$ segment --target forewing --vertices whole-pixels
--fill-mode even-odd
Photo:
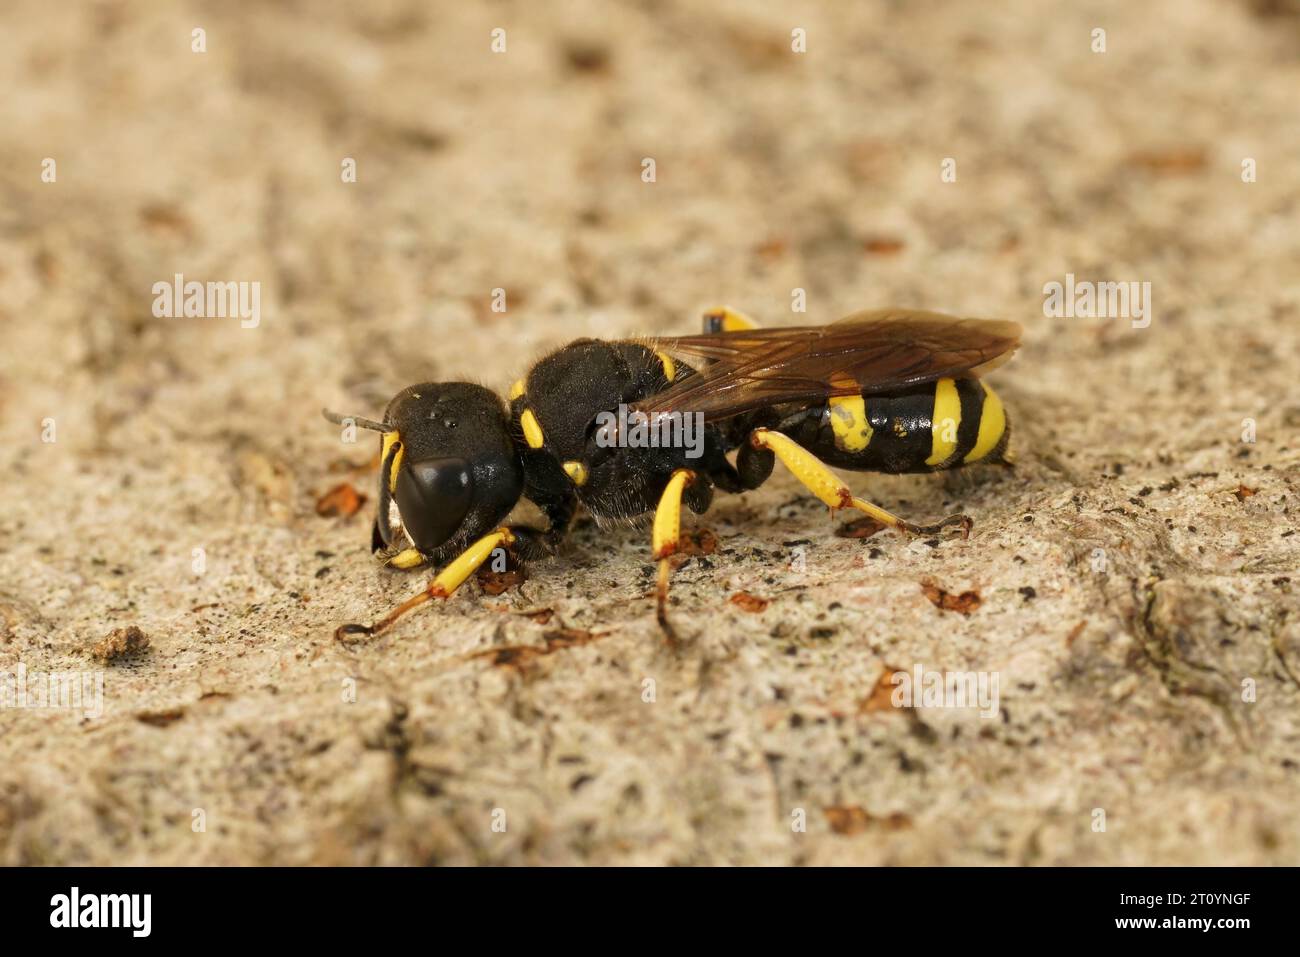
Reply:
[[[1003,362],[1018,345],[1021,327],[1012,321],[961,319],[937,313],[897,310],[880,310],[854,314],[831,325],[775,328],[654,340],[654,347],[700,366],[696,374],[637,404],[636,408],[651,415],[668,412],[700,412],[709,420],[724,419],[760,407],[784,403],[821,400],[838,395],[893,391],[946,377],[977,376]]]

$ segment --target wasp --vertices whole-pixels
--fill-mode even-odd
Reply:
[[[975,463],[1008,463],[1008,412],[981,376],[1007,359],[1019,344],[1020,326],[1011,321],[956,318],[938,313],[892,309],[860,312],[828,325],[763,328],[735,309],[719,308],[705,314],[702,335],[610,341],[581,338],[544,357],[511,387],[506,398],[469,382],[421,383],[398,392],[379,421],[325,411],[328,420],[381,432],[378,509],[372,532],[372,551],[382,562],[400,569],[445,565],[426,588],[371,625],[343,624],[337,636],[380,634],[410,610],[432,600],[446,599],[500,548],[527,562],[555,555],[580,504],[600,525],[652,514],[652,556],[657,563],[656,618],[668,638],[676,636],[667,616],[671,556],[679,549],[682,504],[698,515],[709,509],[715,490],[737,494],[760,487],[779,462],[832,511],[850,508],[902,533],[932,535],[953,528],[966,538],[973,521],[960,513],[916,525],[858,497],[831,468],[892,473],[935,472]],[[546,528],[503,523],[522,497],[540,507]]]

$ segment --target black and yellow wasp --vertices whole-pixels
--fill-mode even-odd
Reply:
[[[380,633],[410,609],[435,598],[446,599],[498,549],[505,547],[525,562],[556,553],[579,503],[601,524],[654,512],[652,546],[658,566],[657,619],[671,637],[666,611],[671,556],[678,547],[682,503],[698,514],[708,510],[715,488],[731,493],[755,489],[769,477],[777,459],[831,509],[854,509],[905,533],[932,534],[953,526],[965,537],[972,523],[965,515],[951,515],[931,525],[915,525],[859,498],[824,463],[847,469],[899,473],[943,470],[975,462],[1006,462],[1009,422],[998,396],[978,377],[1010,357],[1021,331],[1015,322],[955,318],[935,313],[898,310],[863,311],[826,326],[762,328],[732,309],[707,312],[703,335],[619,341],[579,339],[541,359],[509,391],[508,404],[488,388],[464,382],[418,384],[402,390],[390,402],[382,422],[325,412],[328,419],[382,432],[379,506],[371,541],[377,557],[398,569],[449,562],[425,589],[372,625],[342,625],[339,636]],[[547,529],[502,524],[522,496],[536,504],[548,519]],[[699,442],[645,442],[644,435],[674,434],[649,426],[686,421],[697,422]]]

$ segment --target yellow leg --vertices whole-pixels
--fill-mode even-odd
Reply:
[[[433,599],[446,599],[488,559],[496,548],[514,543],[515,536],[509,529],[503,527],[477,540],[458,557],[450,563],[433,579],[425,590],[409,599],[373,625],[346,624],[336,629],[336,638],[343,640],[349,635],[375,635],[385,630],[407,612]]]
[[[385,564],[399,569],[406,570],[417,567],[425,563],[426,557],[414,548],[407,548],[387,559]]]
[[[832,509],[856,509],[884,525],[914,534],[933,534],[948,526],[960,525],[963,539],[970,532],[971,520],[963,515],[951,515],[932,525],[914,525],[881,508],[854,496],[848,486],[815,457],[784,434],[760,428],[751,433],[750,441],[755,448],[771,450],[780,462],[815,495]]]
[[[723,306],[707,311],[703,316],[703,330],[705,334],[754,330],[759,328],[759,324],[748,316],[729,307]]]
[[[656,592],[656,615],[658,622],[670,641],[676,641],[676,634],[667,619],[667,597],[671,571],[670,558],[679,548],[681,501],[684,489],[694,481],[696,475],[688,469],[679,469],[673,473],[662,495],[655,513],[652,536],[653,557],[658,563],[658,578]]]

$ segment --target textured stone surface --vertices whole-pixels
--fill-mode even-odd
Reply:
[[[1300,859],[1300,638],[1297,634],[1300,218],[1300,30],[1286,6],[1184,0],[1078,9],[1074,5],[806,4],[529,4],[201,4],[165,11],[142,1],[67,5],[16,0],[0,12],[0,412],[0,670],[102,672],[104,712],[0,710],[0,863],[1297,863]],[[695,330],[700,310],[725,301],[778,325],[892,304],[1022,320],[1026,346],[994,379],[1014,418],[1019,466],[940,477],[852,477],[863,494],[917,519],[960,508],[977,520],[969,541],[839,538],[822,507],[785,476],[706,515],[720,548],[678,572],[674,614],[688,641],[670,651],[652,621],[647,532],[579,526],[565,554],[496,597],[475,585],[366,646],[336,644],[333,626],[386,610],[427,578],[379,570],[368,555],[368,515],[319,517],[316,498],[345,480],[372,497],[371,445],[346,446],[316,412],[323,404],[374,416],[397,388],[422,379],[468,377],[505,388],[538,353],[574,337]],[[152,284],[175,275],[262,283],[262,323],[152,317]],[[1041,286],[1065,277],[1152,282],[1153,322],[1044,318]],[[892,709],[886,675],[913,667],[998,674],[1001,712]],[[114,630],[134,625],[150,639],[147,651],[101,664],[92,649]],[[981,597],[968,615],[935,607],[925,586]],[[792,288],[807,289],[808,316],[790,315]],[[491,28],[507,29],[507,53],[489,53]],[[790,52],[792,28],[807,29],[808,53]],[[358,183],[339,181],[343,158],[357,159]],[[57,159],[57,183],[40,182],[42,158]],[[508,313],[489,310],[494,287],[507,289]],[[1093,28],[1106,28],[1108,53],[1090,52]],[[1258,182],[1242,183],[1242,158],[1258,161]],[[207,30],[207,53],[190,52],[193,28]],[[641,182],[642,158],[657,160],[657,182]],[[957,182],[940,182],[945,157],[957,160]]]

